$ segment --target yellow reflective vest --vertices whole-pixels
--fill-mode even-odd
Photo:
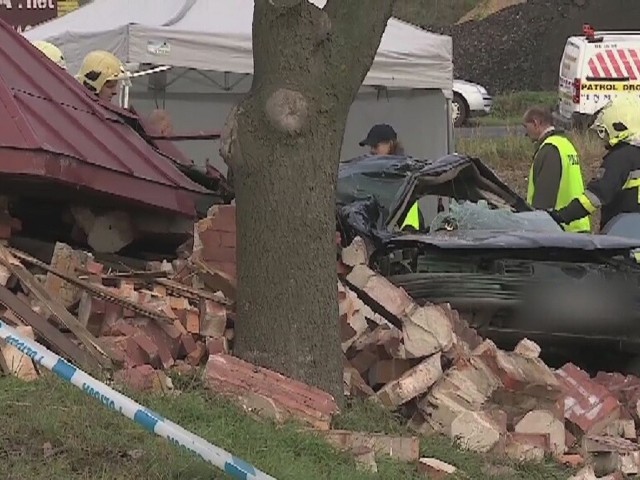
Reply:
[[[407,214],[404,221],[401,226],[401,229],[403,229],[407,226],[412,226],[415,230],[419,230],[420,224],[420,213],[418,201],[416,201],[411,208]]]
[[[549,144],[554,146],[558,149],[561,159],[562,173],[555,206],[556,210],[560,209],[569,204],[572,200],[581,196],[585,190],[578,153],[570,140],[561,135],[550,135],[539,147]],[[566,231],[573,232],[591,232],[591,226],[590,218],[586,216],[571,223],[564,227]],[[527,202],[531,205],[533,201],[535,186],[533,178],[533,164],[530,170],[528,183]]]

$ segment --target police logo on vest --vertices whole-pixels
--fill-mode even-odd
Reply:
[[[570,154],[566,156],[570,164],[571,165],[575,166],[580,165],[579,159],[578,155],[574,154]]]

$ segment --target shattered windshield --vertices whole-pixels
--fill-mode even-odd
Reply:
[[[387,214],[406,178],[406,175],[397,175],[386,172],[373,172],[361,172],[340,178],[337,187],[337,197],[340,202],[347,204],[359,200],[363,200],[373,196],[382,208],[386,215]]]
[[[434,232],[442,230],[482,230],[505,231],[522,231],[555,232],[562,231],[561,227],[545,212],[538,211],[514,213],[506,209],[492,209],[486,201],[482,200],[477,203],[467,201],[461,202],[452,199],[448,210],[437,214],[430,224],[430,231]]]

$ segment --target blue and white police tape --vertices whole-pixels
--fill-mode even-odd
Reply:
[[[251,465],[164,418],[90,376],[33,340],[24,337],[15,329],[0,320],[0,338],[30,358],[36,363],[50,370],[60,378],[74,385],[110,409],[114,410],[131,419],[149,431],[169,440],[175,446],[192,452],[205,461],[221,469],[234,478],[242,480],[276,480]]]

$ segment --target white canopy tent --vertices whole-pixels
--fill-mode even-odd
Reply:
[[[29,40],[47,40],[61,47],[71,73],[77,71],[84,56],[93,49],[109,50],[127,63],[177,66],[161,82],[161,94],[156,80],[137,79],[131,93],[132,104],[139,110],[149,110],[158,106],[158,96],[162,97],[162,106],[171,113],[177,130],[221,128],[228,111],[250,87],[252,68],[252,30],[253,0],[95,0],[88,5],[57,19],[42,24],[24,33]],[[351,156],[361,151],[357,144],[372,124],[384,122],[394,125],[409,153],[418,156],[433,157],[448,153],[452,148],[452,132],[447,98],[451,98],[453,74],[451,37],[430,33],[396,19],[390,19],[377,54],[360,94],[351,109],[344,140],[343,156]],[[187,146],[188,153],[196,158],[210,157],[215,149],[198,142]],[[325,0],[312,0],[320,7]]]
[[[171,25],[183,17],[193,5],[193,0],[96,0],[63,16],[41,24],[24,32],[23,36],[31,41],[40,40],[48,41],[61,48],[66,58],[69,71],[75,74],[78,70],[85,55],[93,50],[108,50],[124,61],[129,61],[130,26],[136,24],[142,24],[151,26]]]

